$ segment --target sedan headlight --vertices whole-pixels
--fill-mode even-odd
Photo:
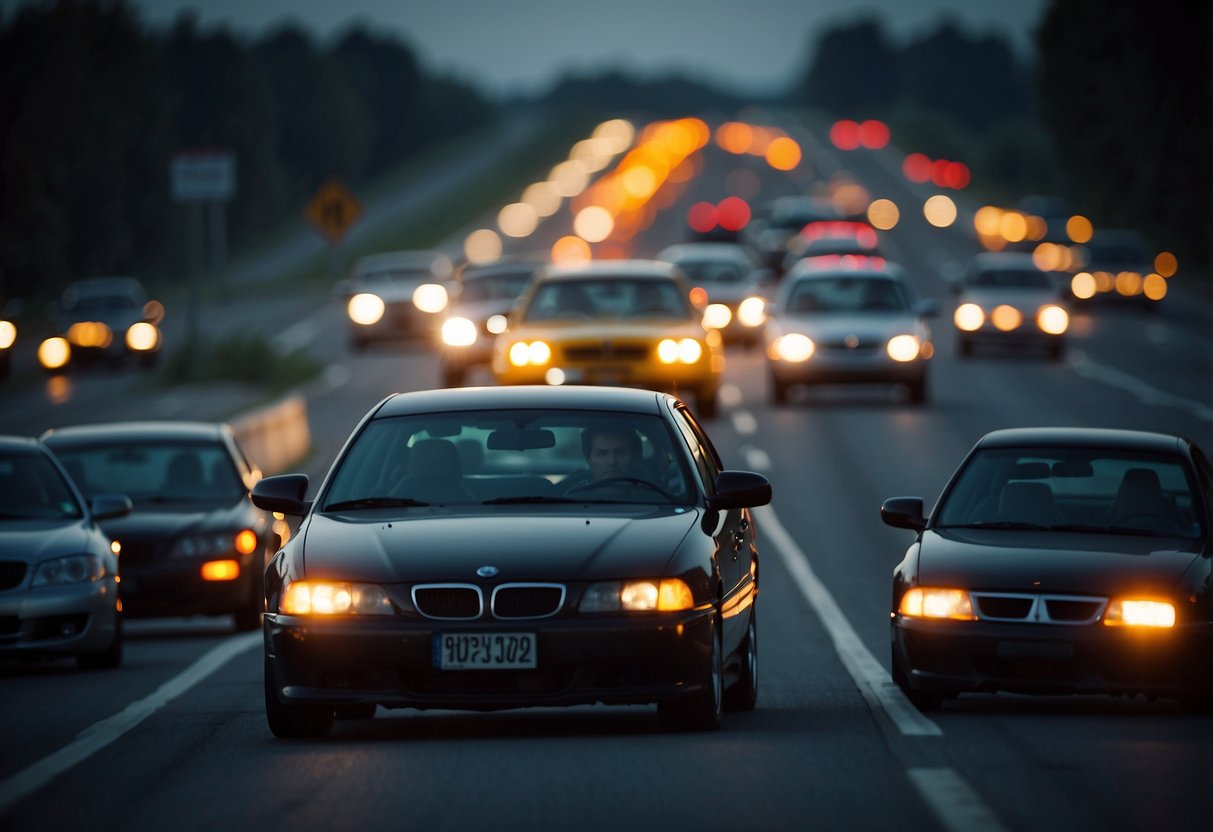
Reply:
[[[516,367],[533,366],[543,366],[551,362],[552,352],[550,346],[541,340],[530,342],[521,341],[511,344],[508,353],[508,357],[511,364]]]
[[[776,339],[771,346],[770,355],[773,359],[797,363],[807,361],[815,351],[815,344],[808,336],[798,333],[789,333]]]
[[[355,323],[366,326],[375,324],[382,318],[386,310],[386,306],[382,298],[372,293],[359,293],[350,298],[347,305],[347,313],[350,319]]]
[[[151,323],[145,321],[136,323],[127,329],[125,336],[125,342],[128,349],[135,352],[150,352],[159,349],[161,342],[160,331]]]
[[[0,350],[11,348],[15,342],[17,334],[16,326],[10,321],[6,320],[0,320]]]
[[[475,323],[467,318],[463,317],[451,317],[443,322],[441,333],[443,343],[448,346],[457,347],[465,347],[473,345],[477,339],[478,335]]]
[[[586,589],[579,606],[581,612],[641,611],[673,611],[691,609],[694,605],[693,597],[689,586],[680,578],[601,582],[592,584]]]
[[[31,583],[33,587],[71,584],[98,580],[106,575],[105,565],[97,555],[80,555],[57,558],[41,562],[37,567]]]
[[[752,296],[744,299],[738,306],[737,316],[740,323],[745,327],[754,328],[761,326],[766,321],[765,306],[765,301],[762,297]]]
[[[667,338],[660,341],[657,346],[657,355],[660,362],[664,364],[680,363],[689,365],[697,363],[703,354],[703,346],[701,342],[693,338],[671,339]]]
[[[235,552],[242,555],[249,554],[257,548],[258,542],[256,533],[250,528],[236,531],[221,531],[183,536],[175,542],[170,552],[171,557],[197,558],[210,557]]]
[[[1039,309],[1036,318],[1037,327],[1045,333],[1053,335],[1061,335],[1068,329],[1069,321],[1069,316],[1065,309],[1056,305],[1045,305]]]
[[[705,328],[710,329],[718,329],[726,327],[732,319],[732,312],[727,305],[719,303],[713,303],[708,305],[704,312],[702,323]]]
[[[291,615],[393,615],[394,609],[386,591],[382,586],[372,584],[318,581],[294,581],[287,586],[281,597],[278,608],[280,613]]]
[[[54,336],[44,340],[38,347],[37,356],[40,364],[47,370],[54,370],[61,369],[69,363],[71,356],[71,348],[67,339],[61,336]]]
[[[890,339],[886,346],[887,355],[895,361],[903,363],[913,361],[919,357],[921,346],[919,339],[915,336],[907,334],[900,334]]]
[[[412,301],[419,310],[426,313],[437,314],[447,307],[448,300],[448,294],[445,288],[439,284],[427,283],[417,287],[412,296]]]
[[[1136,599],[1126,598],[1111,600],[1104,617],[1104,624],[1108,626],[1171,628],[1176,625],[1176,608],[1170,602],[1147,599]]]
[[[903,616],[914,618],[939,619],[970,621],[976,619],[969,593],[965,590],[948,588],[913,587],[903,595],[898,611]]]
[[[1010,332],[1020,327],[1023,322],[1023,314],[1015,307],[1008,304],[1000,304],[991,311],[990,319],[995,328],[1004,332]]]
[[[979,305],[972,303],[965,303],[956,308],[954,315],[954,323],[957,328],[963,331],[970,332],[980,329],[985,320],[985,312]]]

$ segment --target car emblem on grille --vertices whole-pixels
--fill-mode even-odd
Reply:
[[[490,565],[486,565],[477,569],[476,574],[483,578],[490,578],[496,576],[499,572],[498,568]]]

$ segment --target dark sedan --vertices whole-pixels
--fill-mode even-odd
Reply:
[[[959,467],[928,518],[921,497],[887,499],[880,511],[886,524],[917,531],[918,537],[894,572],[892,604],[892,663],[894,680],[919,708],[936,708],[944,698],[964,692],[1009,691],[1040,694],[1098,693],[1176,697],[1197,708],[1213,706],[1213,550],[1210,543],[1210,506],[1213,499],[1213,468],[1198,446],[1177,436],[1128,430],[1030,428],[994,431],[981,439]]]
[[[135,508],[129,515],[105,522],[104,530],[121,544],[122,598],[128,616],[149,617],[231,614],[239,631],[259,627],[262,608],[260,577],[267,557],[279,548],[280,538],[271,517],[253,505],[248,495],[260,475],[226,424],[203,422],[126,422],[65,427],[46,432],[42,439],[64,463],[85,495],[114,491],[130,495]]]
[[[304,517],[298,532],[270,564],[265,576],[265,703],[269,727],[279,737],[325,736],[337,716],[371,716],[377,707],[491,710],[532,706],[656,703],[661,724],[669,729],[718,729],[723,708],[749,710],[756,704],[758,559],[750,507],[770,502],[770,485],[762,475],[725,469],[710,440],[685,403],[665,393],[618,388],[520,386],[439,390],[392,395],[374,407],[356,428],[313,499],[305,499],[309,481],[302,475],[271,476],[256,485],[252,499],[264,509]]]
[[[100,495],[85,501],[57,459],[36,439],[0,436],[0,658],[30,658],[72,656],[82,668],[116,667],[122,662],[122,606],[118,590],[118,559],[111,539],[99,528],[98,521],[121,516],[132,508],[129,499],[121,495]]]

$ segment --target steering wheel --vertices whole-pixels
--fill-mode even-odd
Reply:
[[[646,479],[629,476],[616,476],[574,485],[566,491],[566,495],[592,490],[601,487],[609,487],[613,485],[641,485],[659,494],[671,502],[675,501],[674,496],[658,485]]]

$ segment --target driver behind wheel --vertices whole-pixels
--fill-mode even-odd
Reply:
[[[631,428],[614,425],[586,427],[581,434],[582,449],[588,468],[572,474],[560,484],[565,490],[594,482],[621,477],[640,477],[641,442],[637,433]]]

